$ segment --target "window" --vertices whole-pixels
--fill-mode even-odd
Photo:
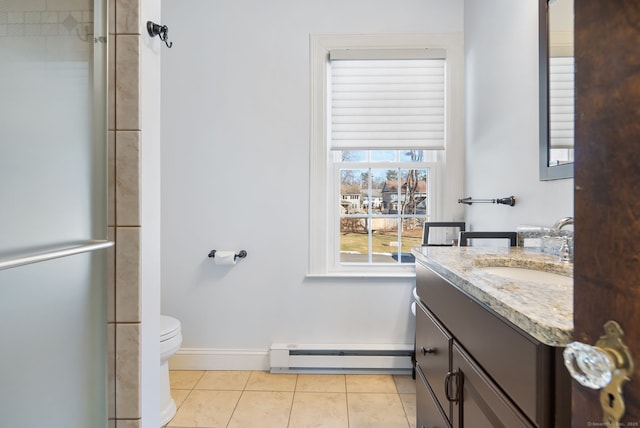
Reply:
[[[549,165],[557,165],[574,161],[574,152],[575,94],[574,82],[575,70],[574,56],[550,56],[549,61],[549,138],[550,142]]]
[[[351,151],[332,151],[335,189],[333,193],[339,201],[335,208],[339,225],[330,229],[337,233],[335,240],[338,247],[338,262],[344,265],[365,264],[370,265],[377,264],[390,265],[408,263],[413,263],[414,259],[411,253],[411,248],[421,245],[423,223],[429,219],[432,205],[436,164],[425,162],[425,156],[430,154],[425,150],[383,150]]]
[[[460,35],[418,35],[352,36],[311,36],[312,76],[312,107],[310,201],[310,275],[412,274],[414,270],[411,248],[421,245],[422,225],[426,220],[451,219],[455,209],[450,202],[462,191],[462,150],[461,53]],[[442,194],[457,191],[446,200]],[[452,174],[457,166],[458,175]]]

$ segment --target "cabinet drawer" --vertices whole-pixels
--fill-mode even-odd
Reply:
[[[416,370],[417,377],[416,382],[416,397],[417,411],[416,428],[450,428],[450,425],[443,413],[435,398],[426,383],[424,375],[419,367]]]
[[[418,303],[416,313],[416,361],[438,401],[447,413],[449,413],[449,405],[445,395],[445,390],[444,381],[450,366],[450,358],[451,336],[445,331],[438,326],[436,321],[429,315],[428,310]]]

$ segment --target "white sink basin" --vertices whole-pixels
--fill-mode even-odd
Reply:
[[[550,284],[565,285],[573,285],[573,279],[574,278],[554,273],[533,269],[514,267],[492,266],[480,267],[481,270],[490,274],[513,280]]]

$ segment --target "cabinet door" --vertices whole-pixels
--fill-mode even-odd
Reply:
[[[450,383],[449,392],[452,399],[457,399],[454,409],[459,415],[454,424],[454,428],[515,428],[520,427],[533,428],[534,426],[510,401],[458,345],[454,343],[452,352],[453,376],[449,376]]]
[[[450,368],[450,356],[451,336],[439,326],[437,322],[422,305],[417,305],[416,316],[416,347],[415,351],[417,364],[420,368],[424,376],[434,395],[447,415],[450,415],[450,404],[446,399],[444,383],[445,378]]]
[[[450,425],[445,415],[443,415],[442,411],[429,387],[419,366],[416,369],[417,378],[416,383],[416,402],[417,412],[416,417],[416,428],[450,428]]]

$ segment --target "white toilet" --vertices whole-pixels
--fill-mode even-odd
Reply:
[[[176,412],[176,404],[170,393],[170,387],[168,359],[177,352],[180,347],[182,342],[181,325],[177,319],[168,316],[160,315],[160,397],[161,411],[160,416],[161,426],[166,425],[174,416]]]

